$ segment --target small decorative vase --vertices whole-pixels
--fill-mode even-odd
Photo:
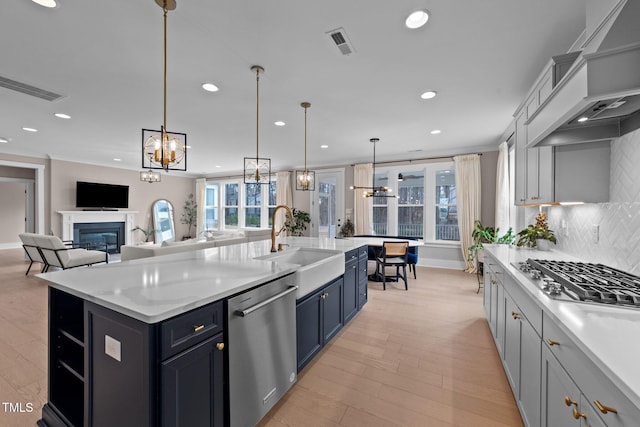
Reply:
[[[537,249],[543,251],[548,251],[551,249],[550,242],[549,240],[543,239],[537,239],[536,242]]]

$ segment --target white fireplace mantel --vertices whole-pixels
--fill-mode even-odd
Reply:
[[[138,211],[78,211],[57,211],[62,217],[62,240],[73,240],[75,223],[89,223],[112,222],[125,222],[125,244],[128,245],[134,244],[133,228],[135,227],[134,223],[134,219]]]

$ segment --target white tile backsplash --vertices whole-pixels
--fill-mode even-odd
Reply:
[[[611,142],[611,155],[610,202],[606,203],[551,207],[547,208],[549,227],[556,232],[558,240],[557,249],[568,254],[573,255],[587,262],[602,263],[640,276],[640,129]],[[526,217],[529,223],[535,220],[537,208],[527,208]],[[599,240],[595,242],[593,236],[593,225],[598,226]],[[568,235],[561,235],[562,220],[566,221]]]

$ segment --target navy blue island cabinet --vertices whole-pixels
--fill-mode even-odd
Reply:
[[[296,302],[297,357],[298,371],[299,373],[315,356],[342,328],[347,322],[353,318],[366,302],[367,298],[367,245],[345,253],[345,272],[343,276],[334,280],[312,293],[303,297]]]
[[[154,324],[146,323],[53,288],[49,288],[49,396],[37,425],[44,427],[73,426],[133,426],[225,426],[225,348],[223,330],[223,302],[216,302]]]

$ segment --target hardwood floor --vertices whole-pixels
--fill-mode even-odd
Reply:
[[[296,384],[261,422],[259,427],[298,426],[470,426],[522,426],[522,422],[492,339],[482,308],[482,293],[476,294],[477,284],[474,276],[457,271],[417,267],[418,280],[410,279],[408,292],[393,283],[383,292],[381,284],[369,282],[369,301],[365,307],[301,373]],[[0,402],[32,403],[33,412],[10,413],[0,406],[0,427],[34,425],[46,400],[47,285],[31,275],[24,277],[28,262],[23,261],[22,250],[0,250]]]

